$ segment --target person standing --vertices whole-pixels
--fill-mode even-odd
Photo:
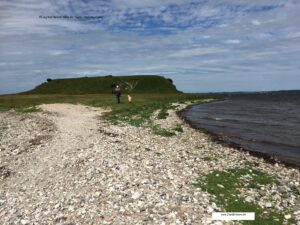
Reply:
[[[120,85],[116,85],[115,90],[114,88],[114,93],[116,97],[116,100],[117,104],[120,104],[121,90],[119,86]]]

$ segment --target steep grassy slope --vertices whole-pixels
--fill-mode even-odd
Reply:
[[[117,84],[122,86],[123,82],[130,82],[137,81],[138,83],[133,92],[134,93],[180,93],[172,83],[172,81],[161,76],[147,75],[140,75],[138,76],[116,76],[94,77],[71,78],[67,79],[55,79],[48,82],[42,84],[33,89],[21,94],[107,94],[111,93],[112,89],[112,85]],[[127,93],[126,92],[123,87],[123,93]]]

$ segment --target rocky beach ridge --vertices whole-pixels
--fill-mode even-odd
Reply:
[[[165,129],[172,129],[180,125],[182,130],[174,131],[176,135],[166,137],[155,134],[147,127],[136,127],[124,123],[116,125],[110,123],[101,117],[108,110],[80,105],[64,104],[56,104],[40,105],[41,112],[25,114],[12,111],[0,113],[0,224],[152,224],[241,224],[236,222],[212,221],[212,212],[226,211],[226,200],[224,205],[220,204],[220,198],[226,198],[227,182],[209,185],[209,180],[213,175],[216,179],[233,171],[242,171],[241,175],[234,178],[241,180],[244,186],[237,188],[236,196],[249,204],[256,205],[262,213],[255,216],[265,218],[274,213],[274,224],[300,224],[299,197],[300,174],[298,169],[290,168],[278,163],[271,164],[248,153],[212,141],[209,135],[192,128],[178,117],[176,111],[183,109],[190,103],[174,104],[177,109],[169,109],[167,119],[157,119],[154,113],[152,120],[154,124]],[[269,182],[256,179],[259,175],[267,177]],[[212,194],[210,190],[220,191],[219,195]],[[260,185],[251,186],[253,181]]]

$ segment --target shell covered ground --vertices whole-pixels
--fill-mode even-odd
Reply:
[[[234,222],[212,221],[212,211],[224,211],[223,206],[217,204],[216,197],[207,191],[200,185],[195,185],[199,180],[200,174],[212,174],[217,171],[221,173],[230,169],[241,168],[249,164],[254,165],[256,169],[277,177],[278,183],[262,185],[259,189],[242,189],[238,195],[262,208],[271,209],[284,215],[284,223],[288,224],[291,217],[294,224],[299,220],[299,197],[294,191],[299,190],[300,176],[298,170],[278,164],[272,165],[259,158],[254,157],[244,152],[212,142],[206,134],[191,128],[178,118],[174,110],[169,110],[167,119],[154,119],[156,124],[167,129],[180,125],[183,131],[175,131],[176,135],[170,137],[158,136],[146,127],[136,127],[125,124],[114,125],[101,118],[102,114],[108,110],[80,105],[64,104],[40,105],[41,112],[25,114],[12,111],[0,113],[0,224],[117,224],[234,224]],[[224,184],[217,184],[219,188],[224,188]],[[178,109],[187,106],[181,103]]]

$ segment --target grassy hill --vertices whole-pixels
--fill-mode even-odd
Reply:
[[[43,83],[32,90],[20,94],[23,94],[84,94],[110,94],[112,91],[112,86],[116,84],[122,85],[123,82],[130,82],[137,81],[138,83],[132,93],[160,93],[164,94],[171,93],[180,93],[176,88],[171,79],[168,79],[161,76],[151,75],[124,76],[110,76],[98,77],[86,77],[78,78],[56,79],[50,80],[47,82]],[[123,87],[123,93],[127,93],[126,92]]]

